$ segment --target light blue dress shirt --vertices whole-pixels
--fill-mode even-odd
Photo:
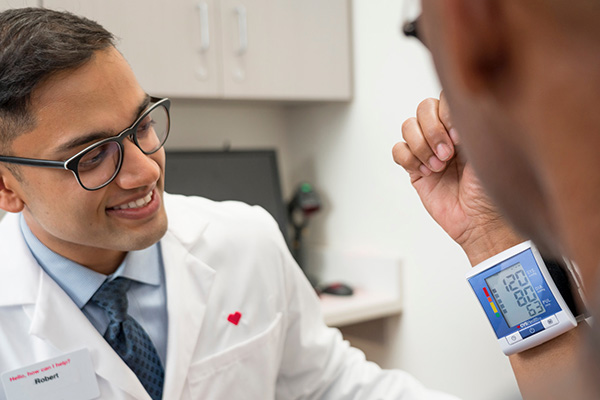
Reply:
[[[132,284],[127,294],[129,303],[128,312],[147,332],[155,346],[164,367],[166,361],[168,326],[165,279],[163,262],[159,243],[143,250],[129,252],[121,264],[114,273],[108,276],[94,271],[76,263],[54,252],[48,248],[34,235],[21,214],[20,221],[20,226],[25,240],[34,257],[43,269],[69,296],[82,311],[100,334],[104,335],[109,323],[109,318],[103,310],[89,301],[93,295],[107,279],[111,280],[121,276],[133,280]]]

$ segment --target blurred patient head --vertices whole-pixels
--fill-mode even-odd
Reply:
[[[459,130],[466,153],[487,189],[514,225],[546,250],[568,255],[580,266],[587,282],[598,282],[597,272],[600,260],[600,113],[597,109],[600,103],[600,2],[589,0],[424,0],[420,29],[424,41],[430,49],[451,108],[454,124]]]

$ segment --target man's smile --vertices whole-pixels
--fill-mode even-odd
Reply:
[[[147,195],[136,200],[130,201],[129,202],[110,208],[115,210],[128,209],[138,208],[146,206],[152,199],[153,191],[150,191]]]

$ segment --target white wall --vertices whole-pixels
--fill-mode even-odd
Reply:
[[[355,99],[352,104],[325,104],[298,106],[289,111],[290,181],[309,180],[323,193],[326,201],[325,211],[315,218],[308,240],[311,244],[376,253],[397,255],[404,263],[405,311],[391,332],[397,332],[397,342],[389,349],[380,349],[376,341],[360,340],[369,355],[387,367],[399,367],[411,372],[426,384],[458,395],[467,400],[518,398],[516,384],[506,357],[502,354],[491,329],[464,280],[469,264],[460,250],[427,215],[403,170],[392,162],[391,149],[394,143],[401,139],[401,123],[414,114],[417,104],[426,97],[438,96],[440,91],[428,53],[418,42],[399,37],[401,2],[394,0],[365,1],[353,0]],[[380,336],[375,325],[371,330],[375,338]]]

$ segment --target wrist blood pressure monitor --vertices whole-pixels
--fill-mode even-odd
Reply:
[[[467,279],[489,320],[504,354],[509,355],[531,348],[562,334],[577,326],[577,319],[559,290],[538,250],[531,242],[527,241],[511,248],[475,266],[467,275]],[[571,294],[567,293],[569,298],[572,304]]]

